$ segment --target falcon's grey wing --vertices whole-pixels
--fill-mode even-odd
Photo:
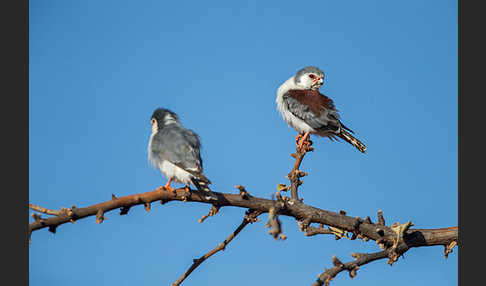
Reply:
[[[292,114],[305,122],[323,136],[327,136],[332,140],[337,139],[336,136],[346,141],[357,148],[360,152],[365,153],[366,147],[362,142],[346,131],[347,130],[353,132],[339,121],[339,115],[331,99],[321,94],[316,90],[289,90],[283,97],[288,109]]]
[[[315,90],[290,90],[283,95],[283,99],[289,111],[295,116],[302,120],[317,131],[324,131],[329,130],[335,132],[339,131],[342,125],[339,119],[339,115],[331,99],[321,94]]]
[[[203,166],[200,151],[201,144],[198,135],[191,130],[176,125],[172,125],[166,127],[155,134],[152,145],[152,156],[156,157],[160,160],[166,160],[183,169],[198,178],[207,180],[203,174]]]

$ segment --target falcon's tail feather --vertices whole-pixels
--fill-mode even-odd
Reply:
[[[365,152],[367,148],[363,143],[348,132],[346,131],[347,130],[341,129],[340,133],[335,135],[343,139],[358,149],[360,152],[365,153]]]
[[[354,131],[349,128],[346,126],[341,122],[341,127],[350,132],[354,134]]]
[[[209,200],[217,200],[218,198],[210,189],[208,185],[211,183],[203,174],[198,177],[193,177],[191,180],[194,185],[198,190],[207,194],[205,198]]]

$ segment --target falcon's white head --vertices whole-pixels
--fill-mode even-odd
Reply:
[[[322,70],[317,67],[311,66],[307,66],[296,73],[294,77],[294,83],[300,88],[304,90],[310,89],[313,90],[319,89],[322,86],[325,74]]]

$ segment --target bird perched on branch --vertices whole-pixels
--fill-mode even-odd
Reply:
[[[339,137],[357,148],[360,152],[365,153],[366,149],[365,145],[350,133],[355,133],[343,124],[332,100],[319,92],[319,88],[322,86],[324,78],[324,72],[318,68],[311,65],[300,70],[294,75],[287,80],[278,88],[276,100],[278,110],[286,122],[300,134],[296,138],[296,143],[301,149],[304,144],[311,145],[309,140],[310,134],[314,134],[335,140]]]
[[[189,187],[191,183],[200,191],[207,193],[206,199],[218,199],[210,190],[208,186],[211,182],[203,173],[203,165],[200,153],[201,144],[198,136],[194,131],[184,128],[180,122],[178,116],[173,112],[167,109],[159,108],[152,113],[151,119],[152,133],[151,132],[148,148],[148,158],[154,167],[159,169],[168,179],[167,185],[159,187],[159,189],[164,188],[170,190],[175,190],[170,186],[172,181],[179,182],[186,185],[186,191],[190,191]]]

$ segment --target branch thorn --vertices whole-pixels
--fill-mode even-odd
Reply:
[[[56,232],[57,225],[51,225],[48,227],[48,231],[52,232],[54,235]]]
[[[449,245],[445,246],[444,252],[444,256],[446,260],[447,259],[450,252],[451,254],[453,249],[457,244],[457,241],[452,241]]]
[[[128,213],[130,209],[130,207],[125,206],[121,208],[120,211],[120,215],[124,215],[128,214]]]
[[[332,262],[334,266],[342,268],[343,266],[344,268],[344,264],[335,256],[332,256]]]
[[[104,213],[102,209],[100,209],[102,208],[98,209],[96,216],[96,221],[99,225],[100,224],[107,218],[104,217]]]
[[[151,206],[152,205],[148,202],[146,202],[145,204],[144,202],[144,207],[147,212],[150,212]]]
[[[378,210],[377,214],[378,218],[378,222],[377,223],[378,225],[382,225],[385,226],[385,221],[384,219],[382,210]]]
[[[241,185],[237,185],[235,186],[238,190],[239,188],[239,193],[241,197],[241,198],[246,200],[250,198],[250,194],[246,191],[245,187]]]

